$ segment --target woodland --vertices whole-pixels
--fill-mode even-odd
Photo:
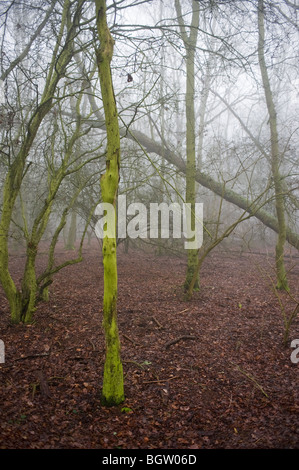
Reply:
[[[59,449],[146,450],[179,449],[193,452],[206,449],[299,449],[299,170],[299,1],[295,0],[1,0],[0,13],[0,449]]]

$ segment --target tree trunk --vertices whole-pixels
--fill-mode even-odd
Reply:
[[[118,117],[112,81],[110,65],[113,54],[114,43],[107,24],[105,0],[96,0],[96,17],[98,34],[100,41],[100,48],[96,51],[102,98],[104,107],[107,135],[106,172],[101,178],[102,201],[113,205],[115,210],[119,178],[120,154],[120,139]],[[102,394],[102,403],[106,406],[119,405],[124,399],[123,370],[120,355],[120,345],[117,321],[117,267],[116,244],[116,232],[113,237],[105,236],[103,240],[104,293],[103,306],[103,324],[106,341],[106,350]]]
[[[195,122],[194,99],[194,52],[195,44],[186,45],[187,52],[186,69],[187,73],[186,84],[186,150],[187,154],[186,169],[186,203],[191,203],[191,230],[195,231],[195,212],[196,188],[195,183],[196,163],[195,140]],[[198,254],[196,249],[188,249],[188,259],[186,276],[184,285],[184,289],[187,291],[193,278],[195,272],[197,272]],[[198,274],[192,288],[197,289],[199,288]]]
[[[35,264],[37,252],[37,248],[29,243],[27,247],[27,255],[26,262],[23,279],[22,279],[21,302],[21,315],[20,320],[24,323],[31,323],[33,319],[33,314],[35,310],[36,305],[37,293],[37,284],[36,277]]]
[[[259,31],[258,50],[259,63],[263,84],[267,107],[269,115],[269,119],[271,142],[271,166],[275,192],[275,203],[278,226],[278,237],[276,245],[276,262],[277,284],[277,288],[289,291],[284,262],[284,247],[286,239],[286,232],[285,211],[282,178],[280,172],[280,158],[279,143],[277,127],[277,116],[266,65],[264,51],[265,40],[264,21],[264,7],[263,0],[259,0],[258,7],[258,27]]]
[[[65,248],[67,250],[74,250],[75,248],[76,236],[77,216],[76,212],[74,209],[71,214],[70,224],[68,232],[67,237]]]
[[[186,203],[190,203],[191,211],[191,230],[195,231],[195,208],[196,190],[195,182],[196,166],[195,133],[195,112],[194,108],[195,90],[195,85],[194,64],[199,22],[199,6],[194,0],[192,3],[192,20],[189,34],[187,34],[186,27],[183,19],[180,1],[175,0],[175,4],[181,35],[186,51],[186,91],[185,102],[186,124],[186,151],[187,155],[186,162]],[[194,274],[197,270],[198,253],[196,249],[188,249],[188,259],[186,276],[184,285],[184,289],[187,291],[193,278]],[[198,276],[194,285],[195,290],[199,287]]]

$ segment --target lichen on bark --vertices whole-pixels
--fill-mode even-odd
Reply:
[[[105,118],[107,137],[106,170],[101,179],[101,186],[102,202],[112,204],[115,209],[118,188],[120,159],[120,137],[117,110],[114,93],[110,65],[113,54],[113,47],[114,43],[107,24],[105,0],[96,0],[96,9],[97,27],[100,45],[96,53]],[[102,393],[102,404],[106,406],[115,406],[124,401],[124,390],[123,369],[120,354],[120,345],[117,321],[117,265],[116,238],[105,236],[103,240],[104,293],[103,306],[103,322],[106,344],[106,351],[104,369]]]

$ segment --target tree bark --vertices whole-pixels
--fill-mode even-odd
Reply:
[[[75,248],[76,237],[77,219],[77,215],[75,210],[73,209],[71,213],[70,221],[70,225],[68,231],[67,238],[65,246],[66,251],[67,250],[74,250]]]
[[[191,211],[191,230],[194,231],[195,227],[195,211],[196,189],[195,183],[196,163],[195,136],[195,112],[194,108],[195,92],[195,85],[194,64],[199,22],[199,6],[194,0],[192,3],[192,18],[189,36],[187,33],[182,14],[180,0],[175,0],[175,5],[180,29],[186,52],[186,85],[185,104],[186,126],[186,199],[186,203],[190,203]],[[186,276],[184,285],[184,289],[187,291],[193,278],[195,272],[197,272],[197,262],[198,254],[196,249],[188,249],[188,259]],[[199,286],[198,275],[193,288],[198,289]]]
[[[279,142],[277,126],[277,116],[274,102],[269,78],[266,64],[264,51],[265,43],[264,12],[264,5],[263,0],[259,0],[258,5],[258,31],[259,35],[258,44],[258,56],[264,91],[269,117],[270,132],[271,140],[271,166],[275,192],[275,203],[278,226],[278,237],[276,245],[276,264],[277,288],[284,290],[289,291],[284,261],[284,247],[286,239],[286,233],[285,210],[282,178],[280,172],[280,159]]]
[[[96,52],[102,97],[104,107],[107,136],[106,171],[101,180],[102,201],[113,205],[115,210],[119,178],[120,156],[120,137],[117,110],[113,87],[110,65],[113,54],[114,43],[107,24],[105,0],[96,0],[96,17],[98,34],[100,41],[100,46]],[[123,369],[120,354],[120,345],[117,321],[117,271],[116,238],[114,233],[114,237],[105,236],[103,240],[104,293],[103,306],[103,323],[106,341],[106,350],[102,394],[102,403],[106,406],[112,406],[117,405],[124,401]]]

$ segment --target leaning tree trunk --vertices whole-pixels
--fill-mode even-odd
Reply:
[[[105,0],[96,0],[96,17],[98,34],[100,41],[100,46],[96,51],[102,97],[104,107],[107,137],[106,172],[101,178],[102,201],[113,205],[115,210],[119,178],[120,154],[120,138],[117,109],[115,99],[111,74],[110,64],[113,54],[113,47],[114,43],[107,24]],[[123,370],[120,355],[120,345],[117,322],[117,272],[116,239],[114,233],[114,237],[105,236],[103,240],[104,291],[103,308],[103,323],[106,341],[106,356],[105,361],[102,394],[102,403],[107,406],[119,405],[124,399]]]
[[[226,201],[238,207],[243,210],[246,210],[249,214],[254,213],[254,217],[261,221],[266,226],[278,234],[278,222],[276,217],[263,209],[263,203],[258,207],[253,201],[239,194],[232,189],[227,187],[223,183],[218,181],[202,171],[203,170],[196,168],[195,180],[201,185],[222,198]],[[163,157],[170,164],[176,167],[179,172],[186,175],[186,163],[173,149],[169,149],[162,144],[140,131],[128,132],[125,126],[120,131],[121,136],[136,142],[149,153],[154,153]],[[93,127],[105,130],[106,128],[105,120],[103,116],[92,99],[92,89],[89,82],[90,93],[88,96],[96,117],[94,120],[86,119],[85,122]],[[286,226],[286,239],[290,245],[299,250],[299,236],[290,226]]]
[[[275,192],[275,203],[278,226],[278,237],[276,245],[276,262],[277,288],[289,291],[284,262],[284,247],[286,240],[286,230],[283,181],[280,172],[280,160],[279,141],[278,136],[276,111],[266,65],[264,51],[265,42],[264,19],[264,7],[263,0],[259,0],[258,7],[258,28],[259,32],[258,49],[259,64],[262,78],[265,97],[269,116],[269,120],[271,141],[271,166]]]

